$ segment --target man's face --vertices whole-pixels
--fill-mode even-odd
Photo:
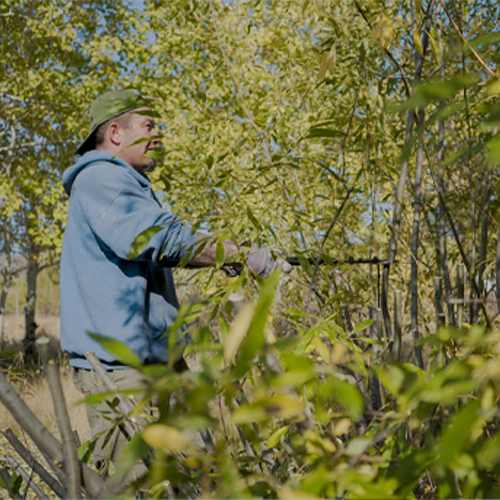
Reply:
[[[156,160],[145,155],[149,152],[154,150],[158,146],[159,142],[155,128],[155,121],[153,117],[132,112],[128,128],[122,128],[123,137],[122,148],[122,152],[118,155],[135,169],[139,171],[152,171],[156,165]],[[151,111],[146,106],[135,111]],[[133,144],[142,139],[149,139],[139,143]]]

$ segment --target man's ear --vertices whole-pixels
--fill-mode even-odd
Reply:
[[[122,133],[122,128],[118,123],[114,122],[112,122],[108,127],[107,131],[107,135],[109,140],[112,144],[116,146],[120,146],[122,142],[123,138]]]

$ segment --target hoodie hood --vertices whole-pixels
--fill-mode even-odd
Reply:
[[[145,187],[150,185],[149,179],[144,173],[137,171],[125,161],[105,150],[93,150],[86,153],[77,160],[76,163],[64,171],[62,178],[62,182],[66,193],[70,195],[73,184],[78,174],[90,165],[94,165],[101,162],[104,169],[107,164],[111,163],[126,169],[137,179],[139,183]]]

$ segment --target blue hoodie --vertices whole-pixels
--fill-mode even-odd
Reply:
[[[92,350],[107,369],[126,368],[86,333],[96,333],[119,340],[133,350],[144,363],[161,363],[167,360],[167,338],[160,338],[176,318],[178,305],[170,268],[195,248],[196,234],[168,209],[162,207],[151,188],[150,182],[146,175],[135,170],[129,164],[105,151],[89,151],[63,173],[63,185],[70,198],[68,218],[63,243],[60,276],[61,304],[61,348],[70,355],[70,365],[79,368],[92,369],[82,353]],[[140,255],[132,260],[128,259],[131,246],[137,236],[152,225],[164,228],[152,237]]]

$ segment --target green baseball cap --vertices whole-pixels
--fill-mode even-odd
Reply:
[[[147,100],[131,90],[120,90],[105,93],[93,102],[90,109],[90,123],[88,135],[78,148],[76,153],[82,155],[93,147],[92,141],[95,131],[102,124],[111,119],[136,109],[143,106],[147,106]]]

